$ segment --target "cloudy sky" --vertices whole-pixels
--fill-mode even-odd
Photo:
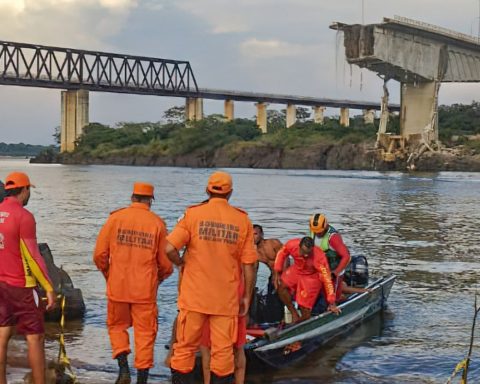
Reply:
[[[477,36],[478,30],[480,0],[451,0],[444,2],[436,0],[241,0],[227,0],[0,0],[0,40],[22,42],[141,55],[190,61],[199,87],[372,101],[380,100],[381,82],[375,75],[346,65],[341,57],[343,48],[337,44],[336,32],[328,28],[332,21],[351,23],[379,23],[384,16],[391,17],[399,15],[427,22]],[[54,128],[60,124],[60,91],[35,88],[0,86],[0,142],[14,143],[51,144]],[[166,108],[184,103],[183,99],[103,93],[90,93],[90,120],[110,124],[121,121],[159,121]],[[461,102],[466,103],[480,99],[480,84],[475,84],[442,85],[439,102],[446,104]],[[236,116],[251,117],[256,113],[253,104],[236,103]],[[205,103],[205,113],[223,113],[223,102],[209,101]],[[390,87],[393,102],[398,102],[398,86],[392,83]],[[284,106],[274,105],[278,110]],[[339,114],[333,109],[330,114]]]

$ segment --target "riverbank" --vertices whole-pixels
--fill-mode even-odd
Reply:
[[[387,163],[379,161],[373,142],[365,142],[356,144],[320,143],[293,148],[286,147],[281,148],[264,143],[252,142],[241,142],[229,144],[214,150],[197,149],[187,154],[173,155],[150,154],[146,155],[129,151],[119,151],[94,156],[80,152],[65,154],[53,154],[41,155],[31,159],[31,163],[90,164],[145,166],[170,166],[200,168],[237,168],[344,170],[392,170],[403,171],[407,169],[406,160],[398,160],[392,163]],[[415,162],[416,170],[424,172],[453,171],[480,172],[480,155],[471,150],[459,146],[436,152],[426,152]]]

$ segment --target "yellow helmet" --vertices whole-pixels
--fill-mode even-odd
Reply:
[[[324,214],[322,214],[316,213],[318,214],[313,214],[310,218],[310,230],[314,233],[320,233],[324,231],[328,228],[328,222]]]

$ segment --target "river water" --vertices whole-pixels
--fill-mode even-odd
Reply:
[[[389,296],[389,308],[345,337],[336,341],[298,365],[284,370],[249,374],[247,383],[444,383],[455,366],[467,354],[479,274],[480,240],[480,174],[468,173],[407,174],[395,172],[272,170],[230,169],[234,179],[234,192],[231,203],[247,210],[253,222],[262,224],[267,238],[275,237],[284,241],[305,234],[309,214],[322,210],[343,236],[352,253],[366,255],[369,261],[371,275],[397,274],[398,278]],[[112,383],[116,376],[116,364],[111,359],[105,323],[106,316],[105,283],[91,261],[96,236],[110,211],[128,204],[133,181],[151,181],[157,188],[153,210],[162,216],[170,230],[186,206],[203,200],[206,182],[211,169],[98,166],[31,165],[24,159],[0,159],[0,179],[15,169],[27,172],[37,187],[33,192],[28,208],[35,214],[39,241],[49,243],[58,266],[62,265],[83,292],[88,311],[83,322],[68,322],[66,335],[67,351],[81,383]],[[169,370],[162,365],[175,313],[177,272],[159,288],[159,324],[152,383],[168,383]],[[15,339],[11,344],[9,382],[20,382],[25,372],[24,341]],[[47,334],[47,356],[54,360],[58,352],[58,326],[50,323]],[[480,354],[474,349],[469,382],[480,382]],[[265,280],[266,269],[259,271]]]

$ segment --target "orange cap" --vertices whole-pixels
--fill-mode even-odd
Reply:
[[[24,187],[35,187],[35,185],[31,184],[29,178],[25,173],[19,172],[12,172],[6,177],[5,182],[5,190],[7,190]]]
[[[133,190],[133,194],[137,195],[154,197],[154,187],[152,184],[140,182],[135,182],[134,185]]]
[[[229,173],[219,171],[213,173],[209,178],[207,188],[208,191],[212,193],[225,194],[229,193],[232,189],[232,179]]]

